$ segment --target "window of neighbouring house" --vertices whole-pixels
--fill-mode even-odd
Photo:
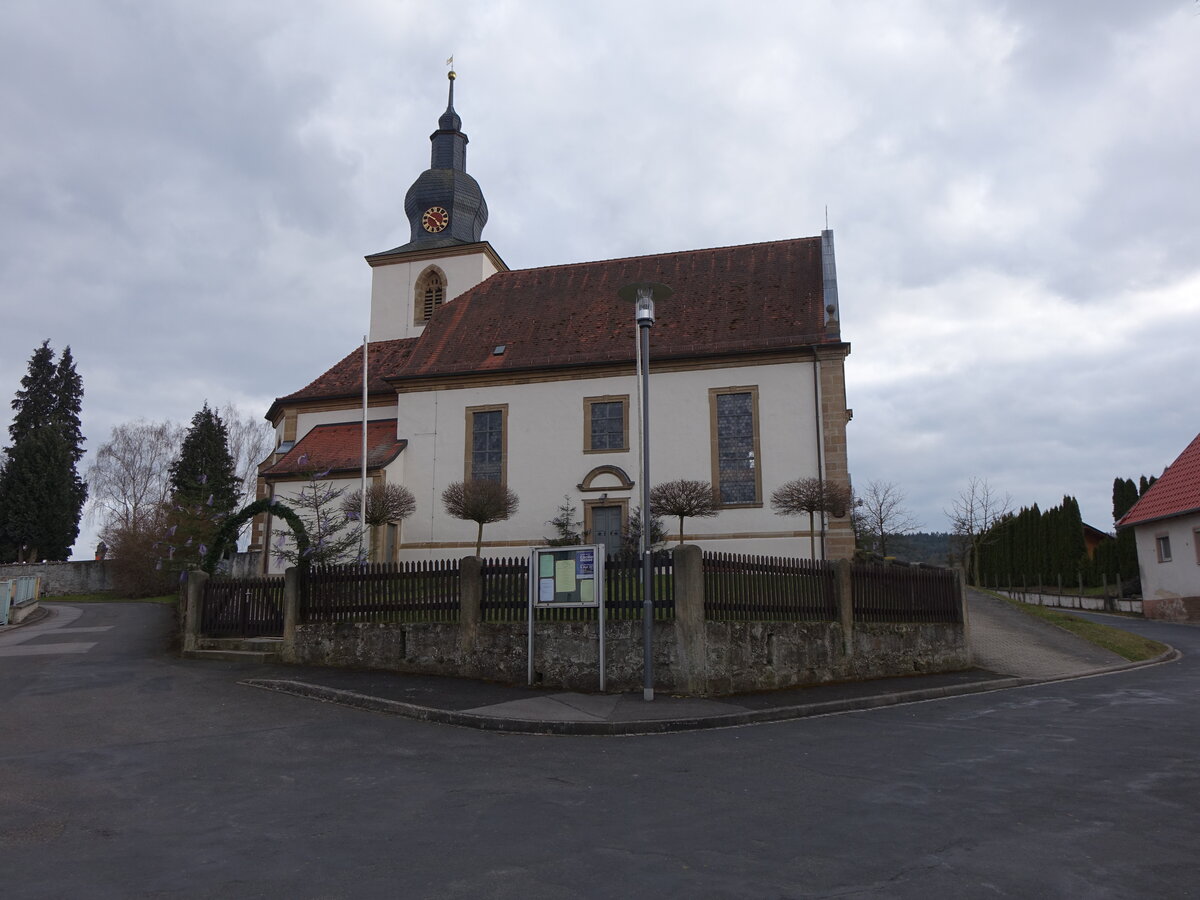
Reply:
[[[467,433],[466,478],[495,481],[505,483],[507,405],[492,407],[475,407],[467,409]]]
[[[415,324],[424,324],[428,322],[435,310],[443,304],[445,297],[446,279],[437,267],[432,267],[421,274],[415,285],[414,294]]]
[[[1171,561],[1171,547],[1169,535],[1159,535],[1155,537],[1155,544],[1158,563]]]
[[[607,452],[628,450],[628,395],[591,397],[584,399],[584,452]]]
[[[761,505],[761,455],[759,450],[757,387],[710,389],[710,406],[713,482],[718,502],[723,505]]]

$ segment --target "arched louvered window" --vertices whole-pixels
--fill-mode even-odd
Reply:
[[[424,324],[428,322],[436,308],[442,305],[445,299],[445,290],[446,282],[445,277],[441,271],[435,267],[430,267],[417,280],[414,293],[415,319],[416,324]]]

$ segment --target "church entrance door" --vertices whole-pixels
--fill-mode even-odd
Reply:
[[[591,510],[592,532],[591,543],[604,544],[606,556],[614,554],[620,551],[622,542],[622,506],[593,506]]]

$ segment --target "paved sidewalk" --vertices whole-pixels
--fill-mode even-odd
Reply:
[[[1054,626],[1035,619],[988,595],[970,590],[968,600],[971,645],[977,668],[960,672],[825,685],[711,699],[679,697],[658,693],[652,703],[643,700],[640,692],[602,695],[484,683],[462,679],[306,667],[262,666],[242,683],[293,695],[436,722],[503,732],[553,734],[648,734],[733,726],[880,707],[1113,671],[1138,666]]]

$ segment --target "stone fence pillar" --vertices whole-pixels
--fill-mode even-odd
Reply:
[[[690,695],[707,695],[707,633],[704,610],[704,590],[701,549],[694,545],[677,545],[673,551],[673,563],[675,598],[675,622],[678,657],[677,674],[679,689]]]
[[[969,663],[971,660],[971,648],[970,631],[969,610],[967,600],[967,584],[965,568],[960,566],[957,570],[958,576],[958,591],[963,627],[963,639]]]
[[[284,573],[283,620],[283,644],[281,650],[282,659],[286,662],[295,662],[295,648],[296,634],[299,616],[300,576],[300,568],[294,566],[286,569]]]
[[[459,641],[460,663],[469,667],[475,650],[481,621],[482,583],[481,569],[483,560],[475,555],[461,558],[459,586],[460,590]]]
[[[852,561],[844,558],[834,561],[839,614],[839,619],[843,634],[843,648],[845,656],[849,658],[853,656],[853,629],[854,625],[853,610],[853,594]]]
[[[196,649],[200,632],[202,608],[205,587],[209,579],[209,575],[203,571],[194,569],[187,572],[186,597],[186,605],[184,619],[183,651],[192,651]]]

